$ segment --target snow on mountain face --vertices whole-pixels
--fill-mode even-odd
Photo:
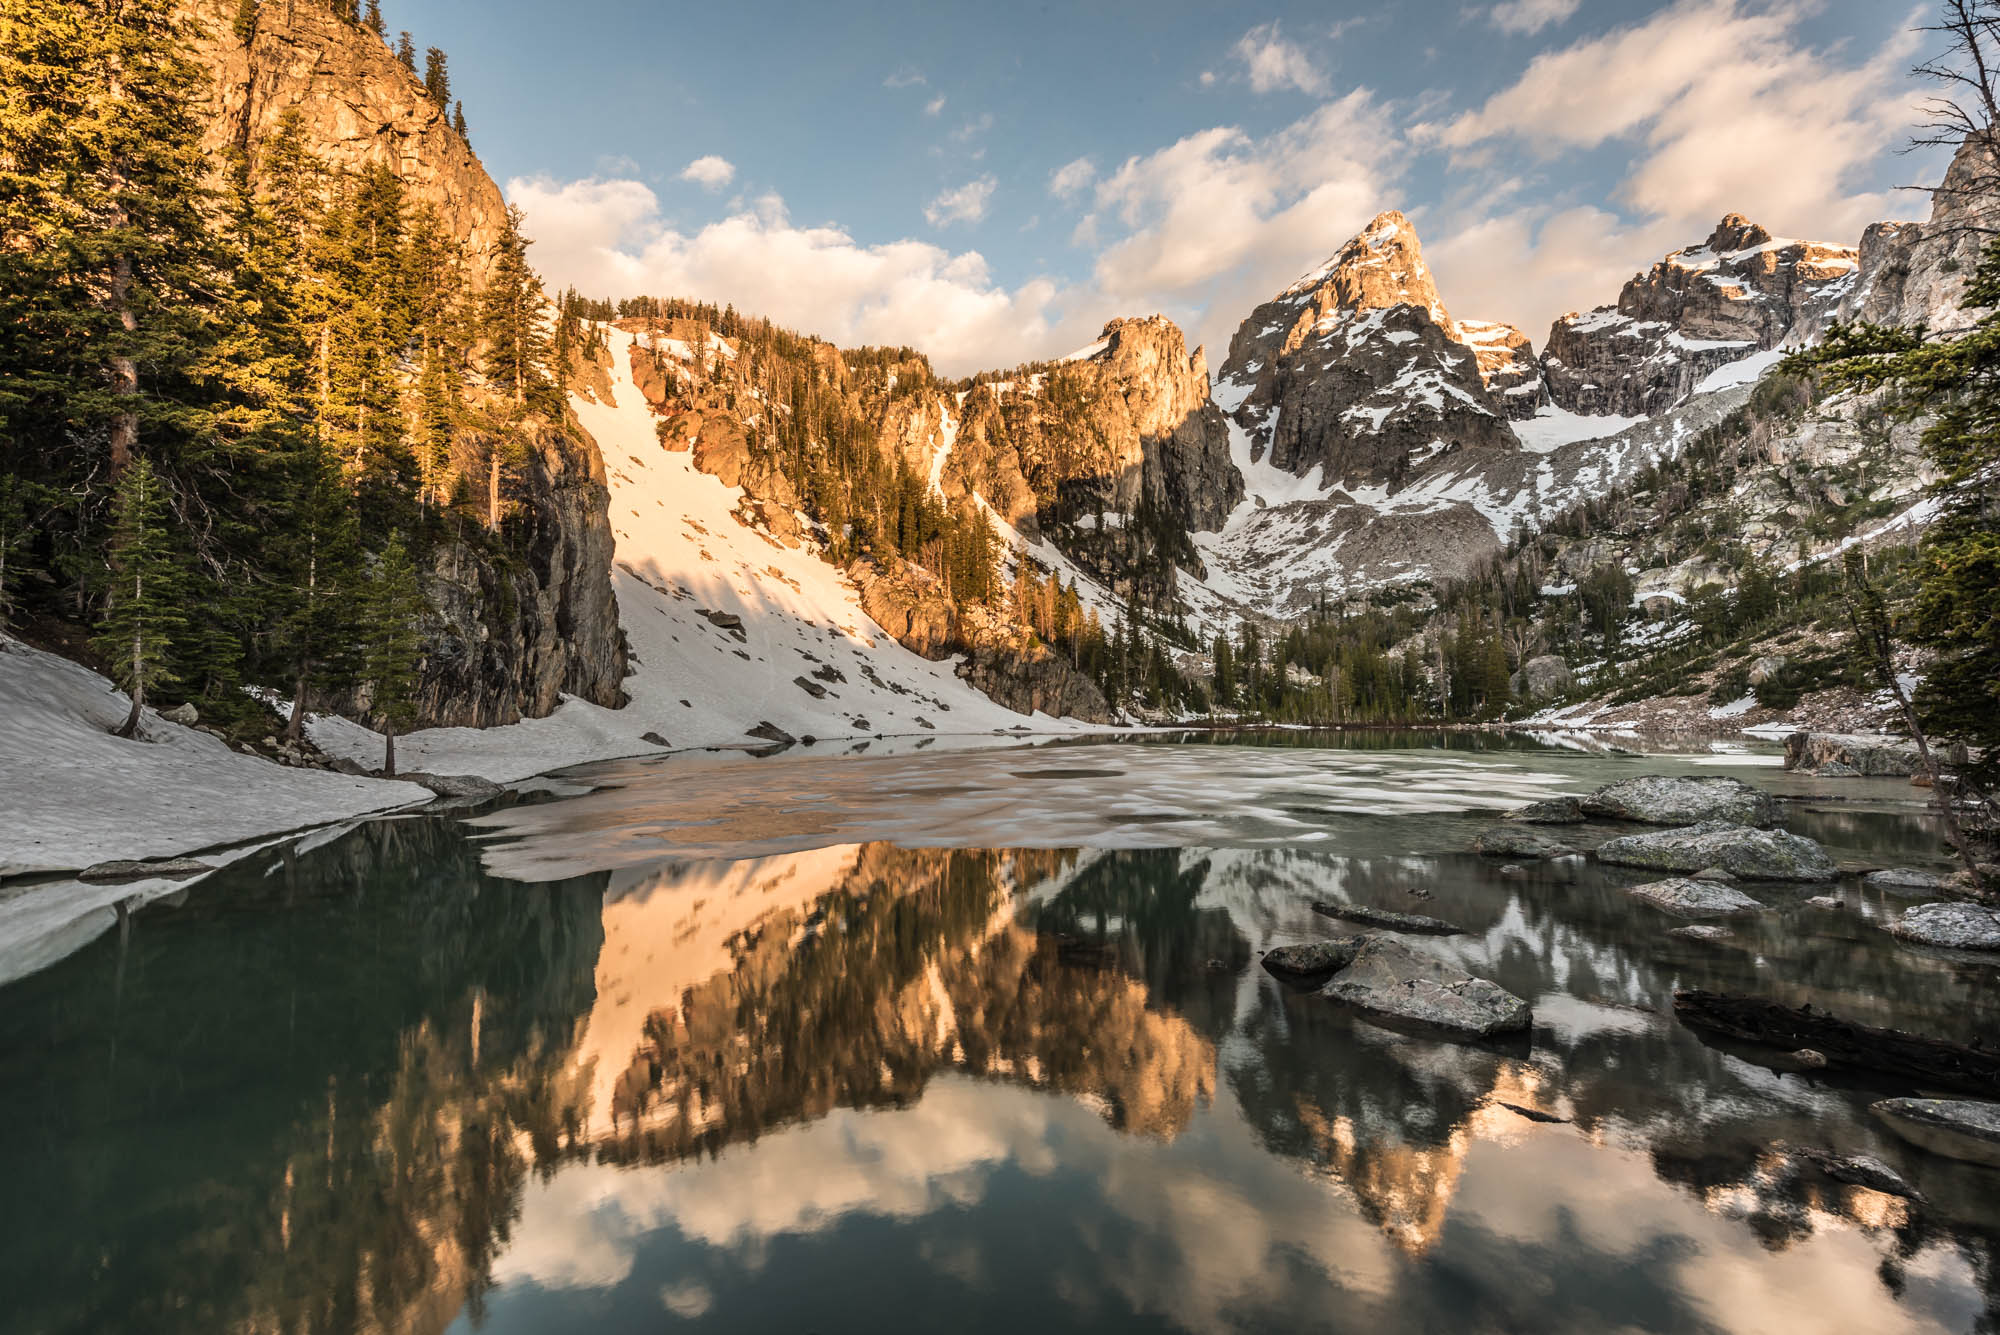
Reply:
[[[1660,413],[1685,400],[1706,378],[1730,363],[1780,346],[1794,330],[1810,329],[1837,306],[1854,286],[1860,263],[1854,248],[1779,238],[1737,214],[1729,214],[1703,243],[1671,253],[1626,284],[1617,305],[1563,316],[1553,324],[1542,360],[1550,398],[1561,408],[1578,413],[1634,416]]]

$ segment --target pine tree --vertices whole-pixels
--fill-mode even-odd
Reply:
[[[239,0],[233,24],[233,32],[237,39],[247,47],[254,37],[258,16],[259,0]]]
[[[441,49],[433,45],[427,49],[424,78],[426,92],[432,101],[442,112],[451,103],[446,53]]]
[[[114,515],[109,541],[109,573],[105,614],[91,643],[107,662],[112,678],[131,695],[131,710],[116,735],[135,737],[149,690],[175,681],[170,665],[174,637],[187,627],[182,602],[186,590],[182,564],[173,549],[166,525],[167,509],[159,480],[146,456],[139,456],[121,473],[114,501]]]
[[[309,441],[292,462],[296,472],[294,510],[284,531],[274,534],[281,599],[275,609],[276,658],[291,680],[294,696],[285,731],[288,740],[298,741],[311,698],[350,685],[354,674],[353,647],[362,637],[355,610],[362,593],[356,516],[336,458]]]
[[[395,737],[414,720],[421,644],[418,622],[426,608],[414,567],[400,534],[392,534],[370,573],[363,602],[362,672],[369,686],[372,712],[381,721],[385,742],[383,774],[395,776]]]
[[[464,114],[462,101],[454,101],[453,126],[455,132],[462,138],[468,138],[468,129]]]
[[[379,37],[386,37],[386,24],[380,8],[380,0],[367,0],[365,22],[367,27]]]
[[[544,296],[539,281],[525,259],[529,242],[521,233],[522,214],[518,206],[510,206],[481,303],[480,334],[486,345],[485,366],[489,378],[512,392],[517,419],[544,393],[547,384],[543,370],[550,353],[543,327]],[[489,442],[487,523],[490,530],[499,529],[503,477],[508,466],[518,462],[522,444],[513,434],[493,433]]]
[[[396,49],[396,56],[399,62],[414,75],[416,71],[416,51],[412,34],[406,29],[399,33]]]

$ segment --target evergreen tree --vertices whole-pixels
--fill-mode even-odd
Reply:
[[[304,716],[312,697],[348,686],[354,676],[353,647],[362,638],[355,607],[362,599],[357,522],[337,459],[309,441],[293,463],[297,471],[294,512],[284,532],[272,535],[278,558],[280,599],[277,604],[275,657],[290,677],[294,696],[284,735],[294,742],[301,736]]]
[[[462,101],[455,101],[453,113],[453,127],[456,133],[462,138],[468,137],[468,129],[464,114]]]
[[[105,659],[113,679],[131,695],[131,710],[116,735],[135,737],[149,690],[175,681],[170,665],[174,637],[187,627],[182,603],[186,590],[182,564],[167,532],[167,509],[160,482],[149,460],[139,455],[121,474],[116,492],[108,552],[109,573],[105,614],[91,643]]]
[[[518,206],[510,206],[481,304],[480,334],[486,345],[485,362],[488,378],[511,392],[517,416],[543,395],[548,386],[543,370],[550,354],[543,326],[544,298],[540,282],[526,261],[527,240],[521,233],[522,216]],[[489,442],[487,523],[490,530],[499,529],[503,477],[508,465],[518,462],[521,451],[517,437],[494,432]]]
[[[259,5],[259,0],[239,0],[233,23],[233,32],[239,41],[248,47],[255,34]]]
[[[413,564],[400,534],[392,534],[369,575],[363,602],[362,671],[369,687],[372,712],[381,723],[385,741],[383,774],[395,776],[395,737],[414,721],[421,645],[418,622],[426,607]]]
[[[414,75],[416,71],[416,51],[412,34],[407,30],[402,30],[399,35],[396,47],[396,56],[399,62]]]
[[[427,47],[424,80],[425,90],[432,101],[441,111],[449,107],[451,100],[446,54],[440,47]]]
[[[365,22],[367,27],[379,37],[386,37],[386,24],[380,8],[380,0],[367,0]]]
[[[1234,703],[1236,692],[1236,677],[1233,651],[1227,635],[1219,632],[1215,637],[1212,648],[1214,693],[1215,699],[1219,705],[1228,706]]]

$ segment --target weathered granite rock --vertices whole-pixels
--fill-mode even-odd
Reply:
[[[1900,939],[1917,944],[1944,948],[1983,951],[2000,951],[2000,911],[1975,904],[1954,902],[1936,902],[1917,905],[1906,910],[1888,930]]]
[[[1767,826],[1773,818],[1773,803],[1768,794],[1735,778],[1718,776],[1643,776],[1608,784],[1582,800],[1582,808],[1587,815],[1663,825],[1688,825],[1711,820],[1750,826]]]
[[[396,778],[422,786],[441,798],[454,799],[486,799],[500,795],[504,790],[502,786],[479,776],[469,775],[443,775],[419,771],[399,773]]]
[[[1429,916],[1404,913],[1359,905],[1316,902],[1311,906],[1314,912],[1323,916],[1399,932],[1429,935],[1454,935],[1462,933],[1462,929],[1454,924]]]
[[[1353,961],[1323,988],[1320,994],[1370,1014],[1424,1025],[1468,1037],[1485,1037],[1527,1029],[1532,1020],[1529,1004],[1493,983],[1473,976],[1442,960],[1386,938],[1366,938]]]
[[[1527,335],[1515,326],[1503,323],[1463,320],[1458,322],[1461,340],[1473,351],[1480,376],[1504,415],[1513,420],[1531,419],[1549,400],[1540,362]]]
[[[1541,831],[1516,824],[1502,824],[1484,832],[1475,839],[1474,849],[1480,854],[1493,857],[1545,859],[1570,855],[1577,851],[1574,847]]]
[[[1532,703],[1544,701],[1567,692],[1573,684],[1573,675],[1565,662],[1559,655],[1547,654],[1528,659],[1510,679],[1510,685],[1515,695]]]
[[[1960,146],[1932,200],[1928,222],[1880,222],[1867,228],[1861,241],[1858,278],[1838,303],[1838,320],[1927,328],[1935,334],[1966,330],[1982,312],[1961,307],[1966,283],[1976,269],[1989,236],[2000,224],[2000,203],[1991,188],[1997,170],[1993,146],[1982,137],[1968,137]]]
[[[165,721],[189,727],[195,726],[199,721],[199,712],[193,701],[187,701],[177,706],[160,712],[160,717]]]
[[[1580,798],[1565,796],[1536,802],[1507,813],[1507,819],[1532,824],[1575,824],[1585,822],[1586,818]]]
[[[1698,924],[1671,929],[1667,935],[1708,945],[1719,945],[1727,943],[1733,939],[1733,935],[1727,928],[1705,924]]]
[[[1358,935],[1273,948],[1264,955],[1261,962],[1268,971],[1287,980],[1307,981],[1323,978],[1344,968],[1352,962],[1366,938]]]
[[[211,865],[195,859],[174,858],[151,861],[118,860],[94,864],[77,873],[78,880],[94,883],[115,883],[154,878],[182,879],[203,874],[214,869]]]
[[[1980,1101],[1915,1098],[1897,1098],[1871,1104],[1871,1111],[1899,1136],[1924,1149],[1948,1157],[2000,1167],[2000,1104]]]
[[[1765,906],[1762,902],[1725,884],[1680,878],[1630,888],[1629,894],[1676,916],[1690,918],[1705,918],[1741,915],[1761,911]]]
[[[1913,898],[1934,895],[1942,889],[1944,883],[1942,878],[1930,872],[1908,868],[1892,868],[1873,871],[1863,875],[1862,884],[1866,887],[1900,897]]]
[[[1920,757],[1914,742],[1895,738],[1807,733],[1794,733],[1786,740],[1785,769],[1819,777],[1910,777],[1921,770]]]
[[[1816,841],[1781,830],[1758,830],[1724,821],[1712,821],[1689,827],[1610,839],[1596,850],[1603,863],[1668,872],[1688,872],[1715,865],[1744,880],[1829,881],[1838,877],[1838,866]]]

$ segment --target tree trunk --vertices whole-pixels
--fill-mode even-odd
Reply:
[[[307,699],[309,664],[302,664],[296,679],[294,699],[284,734],[285,740],[296,743],[301,739],[303,719]]]
[[[393,722],[386,722],[385,727],[385,760],[383,772],[384,777],[392,778],[396,777],[395,744],[395,731]]]
[[[500,499],[501,463],[497,445],[490,452],[488,499],[489,503],[487,525],[490,531],[497,532],[500,520]]]
[[[116,731],[115,735],[127,739],[136,738],[144,706],[145,691],[142,685],[135,683],[131,696],[131,707],[127,717],[123,723]],[[135,662],[138,657],[135,643]]]

